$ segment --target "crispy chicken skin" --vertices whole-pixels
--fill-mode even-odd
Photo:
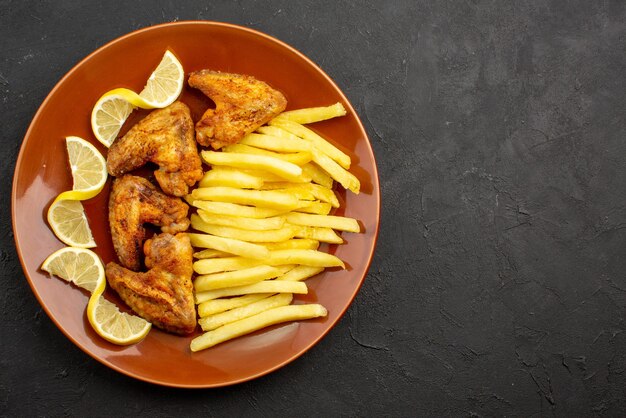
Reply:
[[[153,111],[146,117],[133,126],[123,137],[116,140],[109,149],[107,160],[107,166],[109,174],[117,176],[127,173],[150,162],[159,165],[159,169],[155,172],[155,176],[160,186],[166,194],[177,196],[183,196],[187,194],[190,186],[194,185],[203,175],[201,163],[194,138],[194,128],[189,109],[186,105],[180,102],[176,102],[166,108]]]
[[[163,232],[174,233],[185,231],[190,223],[187,217],[189,206],[179,198],[168,196],[159,191],[152,183],[141,177],[130,175],[125,175],[116,179],[113,183],[109,199],[109,221],[114,248],[122,265],[132,270],[138,271],[141,267],[141,247],[146,236],[146,231],[144,224],[148,223],[160,226]]]
[[[188,236],[183,233],[174,235],[163,233],[145,242],[144,249],[146,258],[145,263],[149,270],[145,272],[133,272],[113,262],[106,264],[106,275],[110,286],[119,294],[123,301],[139,315],[156,326],[170,332],[178,334],[188,334],[194,331],[196,327],[196,314],[193,296],[192,273],[192,249]]]
[[[276,116],[285,109],[287,101],[283,94],[251,76],[219,72],[208,70],[201,70],[190,74],[188,82],[191,87],[197,88],[216,103],[216,109],[208,109],[196,125],[196,139],[199,144],[217,149],[229,144],[236,143],[247,134],[250,133]]]

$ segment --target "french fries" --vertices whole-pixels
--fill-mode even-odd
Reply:
[[[230,310],[217,314],[201,318],[198,322],[204,331],[209,331],[217,328],[223,325],[258,314],[267,310],[281,306],[289,305],[293,298],[292,294],[287,293],[283,293],[256,301],[247,305]]]
[[[252,332],[276,324],[289,321],[309,319],[319,317],[323,317],[327,315],[327,311],[322,305],[316,304],[309,304],[305,305],[292,305],[276,307],[244,319],[239,320],[222,326],[214,330],[205,333],[193,339],[190,345],[191,351],[195,352]]]
[[[202,160],[208,164],[215,165],[264,170],[287,179],[297,179],[302,173],[302,169],[297,165],[272,156],[237,153],[208,151],[201,151]]]
[[[259,282],[268,279],[274,278],[280,275],[279,270],[267,265],[262,265],[235,271],[230,271],[199,276],[195,279],[194,286],[196,292],[200,292],[237,286],[243,286]]]
[[[343,105],[339,102],[333,105],[322,107],[307,108],[283,112],[277,119],[282,119],[301,124],[308,124],[346,115],[346,111]]]
[[[340,200],[333,189],[334,181],[358,195],[360,188],[359,180],[348,171],[351,163],[349,156],[313,131],[302,125],[345,115],[345,107],[338,103],[330,106],[285,112],[236,143],[223,147],[220,152],[202,151],[202,159],[213,168],[206,172],[198,188],[184,198],[197,209],[191,216],[191,227],[198,232],[188,232],[193,246],[202,249],[194,253],[195,301],[198,306],[199,323],[205,333],[191,341],[191,350],[197,351],[280,322],[326,316],[327,310],[321,305],[290,305],[294,295],[309,293],[304,280],[333,267],[345,268],[343,261],[334,255],[318,250],[320,243],[341,244],[343,239],[336,231],[357,233],[362,231],[357,219],[331,215],[331,209],[340,207]]]
[[[310,142],[314,148],[327,155],[341,165],[346,170],[350,168],[351,162],[350,157],[341,151],[329,142],[313,131],[298,123],[278,117],[271,121],[269,125],[278,127],[285,130]]]
[[[225,297],[236,296],[258,293],[284,293],[307,294],[308,290],[306,284],[300,281],[270,280],[263,281],[248,285],[225,288],[200,292],[195,294],[196,305],[206,301]]]

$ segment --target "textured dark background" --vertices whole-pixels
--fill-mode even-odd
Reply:
[[[37,1],[0,1],[0,217],[0,336],[0,415],[17,416],[101,415],[190,416],[363,416],[626,415],[626,38],[626,7],[624,1],[519,2],[465,1],[451,2],[289,2],[135,1],[131,2]],[[189,19],[218,20],[250,26],[287,42],[314,60],[337,82],[355,106],[369,132],[379,165],[383,205],[380,239],[370,273],[352,307],[334,330],[306,355],[273,374],[245,384],[218,390],[174,390],[136,381],[104,367],[74,346],[49,320],[30,291],[15,252],[10,222],[10,187],[16,158],[27,125],[48,92],[72,66],[97,47],[127,32],[156,23]]]

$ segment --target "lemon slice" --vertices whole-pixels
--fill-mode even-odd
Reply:
[[[66,138],[66,143],[73,181],[73,186],[72,191],[63,193],[61,197],[57,197],[58,200],[64,199],[81,200],[85,200],[96,196],[103,188],[108,175],[105,160],[101,153],[90,143],[79,137],[71,136]]]
[[[184,83],[184,71],[182,65],[174,55],[168,49],[165,53],[161,61],[155,70],[150,76],[144,88],[139,95],[143,99],[144,103],[140,103],[134,104],[139,107],[146,108],[160,108],[168,106],[174,102],[181,93]],[[143,107],[147,105],[150,107]]]
[[[87,309],[87,315],[90,323],[98,335],[110,342],[120,345],[129,345],[140,341],[147,335],[151,328],[151,324],[142,318],[119,311],[116,305],[107,300],[100,294],[94,293],[91,297]]]
[[[181,92],[184,84],[184,70],[177,58],[168,49],[157,67],[150,76],[143,90],[138,94],[131,90],[124,88],[114,89],[104,94],[98,101],[92,110],[91,121],[92,129],[97,139],[107,147],[113,143],[125,121],[135,107],[139,107],[145,109],[162,108],[170,105],[177,99]]]
[[[97,255],[91,250],[80,248],[64,247],[50,255],[42,264],[41,269],[53,275],[61,278],[91,292],[97,290],[101,293],[106,285],[105,272],[101,261]]]
[[[134,108],[126,99],[113,91],[103,94],[92,110],[91,119],[91,124],[94,134],[99,141],[108,148],[116,138],[122,126]]]
[[[63,194],[57,197],[48,210],[47,218],[50,226],[57,237],[68,246],[83,248],[97,247],[93,237],[81,202],[77,200],[66,200],[60,199]]]

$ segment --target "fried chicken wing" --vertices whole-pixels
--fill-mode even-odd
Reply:
[[[272,88],[265,83],[250,76],[207,70],[201,70],[190,74],[188,82],[191,87],[197,88],[216,103],[216,109],[208,109],[196,125],[196,139],[199,144],[212,147],[218,149],[226,145],[238,142],[246,134],[250,133],[276,116],[285,109],[287,102],[282,93]]]
[[[130,175],[124,175],[113,182],[109,200],[109,221],[114,248],[122,265],[137,272],[141,267],[141,248],[146,236],[146,231],[144,224],[148,223],[161,227],[163,232],[173,233],[185,231],[189,226],[190,222],[187,217],[189,206],[179,198],[167,196],[158,190],[152,183],[141,177]]]
[[[188,236],[183,233],[174,235],[163,233],[145,242],[144,249],[146,258],[145,263],[149,270],[145,272],[133,272],[113,262],[106,264],[106,274],[109,284],[120,296],[124,302],[139,315],[156,326],[170,332],[178,334],[188,334],[194,331],[196,327],[196,313],[193,297],[192,272],[192,249]]]
[[[203,175],[201,163],[194,138],[194,128],[189,109],[186,105],[180,102],[176,102],[166,108],[155,110],[131,128],[123,137],[116,140],[110,147],[107,158],[107,168],[110,175],[117,176],[127,173],[150,162],[159,165],[159,169],[155,172],[155,176],[160,186],[166,194],[177,196],[183,196],[187,194],[190,186],[194,185]]]

